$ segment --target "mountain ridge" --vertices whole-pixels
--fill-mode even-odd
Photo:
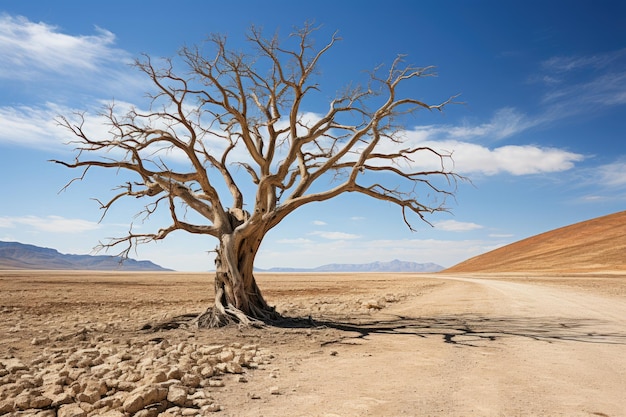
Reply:
[[[113,270],[126,271],[171,271],[152,262],[144,260],[126,259],[122,262],[120,257],[104,255],[87,255],[63,254],[54,249],[16,242],[0,241],[0,270],[14,269],[84,270],[92,270],[109,271]]]
[[[445,268],[435,263],[419,263],[408,261],[402,261],[397,259],[387,262],[375,261],[375,262],[360,264],[338,264],[336,263],[323,265],[312,268],[298,268],[276,267],[265,269],[255,268],[255,271],[262,272],[438,272]]]

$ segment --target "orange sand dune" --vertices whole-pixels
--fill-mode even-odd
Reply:
[[[626,270],[626,211],[616,213],[567,226],[525,239],[475,257],[449,268],[445,272],[551,272],[575,272],[622,271]]]

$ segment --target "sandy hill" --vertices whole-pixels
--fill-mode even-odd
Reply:
[[[445,272],[531,272],[535,271],[558,272],[589,272],[607,270],[626,271],[626,211],[623,211],[560,228],[525,239],[472,258],[445,270]]]

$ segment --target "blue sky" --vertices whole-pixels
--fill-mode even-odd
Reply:
[[[421,112],[407,121],[408,135],[439,149],[453,151],[457,172],[470,178],[473,184],[461,183],[450,213],[438,213],[428,218],[434,226],[415,222],[416,232],[408,231],[396,206],[354,195],[302,208],[268,234],[257,259],[257,267],[312,267],[328,263],[361,263],[396,259],[452,265],[488,250],[555,228],[626,209],[626,4],[622,1],[387,1],[380,3],[358,1],[319,1],[297,5],[289,1],[238,1],[120,2],[62,1],[5,1],[0,4],[0,163],[3,188],[0,204],[0,239],[56,248],[63,253],[89,253],[101,240],[125,234],[138,206],[133,202],[118,207],[102,220],[95,198],[106,198],[119,180],[109,171],[94,172],[62,193],[61,188],[78,173],[51,163],[48,159],[72,159],[72,147],[63,144],[71,137],[55,124],[54,117],[84,110],[90,115],[112,100],[145,107],[149,83],[128,64],[143,52],[155,57],[173,57],[181,46],[199,44],[212,32],[227,34],[232,45],[243,49],[242,36],[251,24],[285,35],[308,20],[324,25],[315,37],[321,45],[337,29],[342,39],[321,63],[321,92],[309,111],[316,113],[325,110],[324,97],[331,97],[342,85],[363,80],[363,72],[392,61],[397,54],[408,54],[407,61],[420,66],[435,65],[439,77],[422,79],[406,91],[433,104],[458,93],[463,104],[448,106],[443,113]],[[213,268],[209,252],[217,243],[212,237],[192,236],[177,232],[164,241],[139,247],[131,256],[182,271],[199,271]]]

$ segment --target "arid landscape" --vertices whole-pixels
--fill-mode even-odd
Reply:
[[[533,246],[544,244],[542,271],[490,271],[485,260],[481,270],[457,268],[439,273],[258,274],[258,281],[266,297],[283,315],[305,319],[282,327],[197,329],[190,325],[174,326],[211,304],[211,274],[160,272],[105,272],[10,270],[0,271],[0,414],[11,416],[194,416],[198,415],[257,416],[626,416],[626,277],[622,252],[612,259],[603,255],[604,269],[578,267],[575,271],[561,268],[564,252],[555,250],[552,258],[546,254],[555,235],[547,234]],[[624,221],[611,224],[623,232],[610,237],[615,245],[624,245]],[[578,224],[577,246],[584,235],[584,224]]]

